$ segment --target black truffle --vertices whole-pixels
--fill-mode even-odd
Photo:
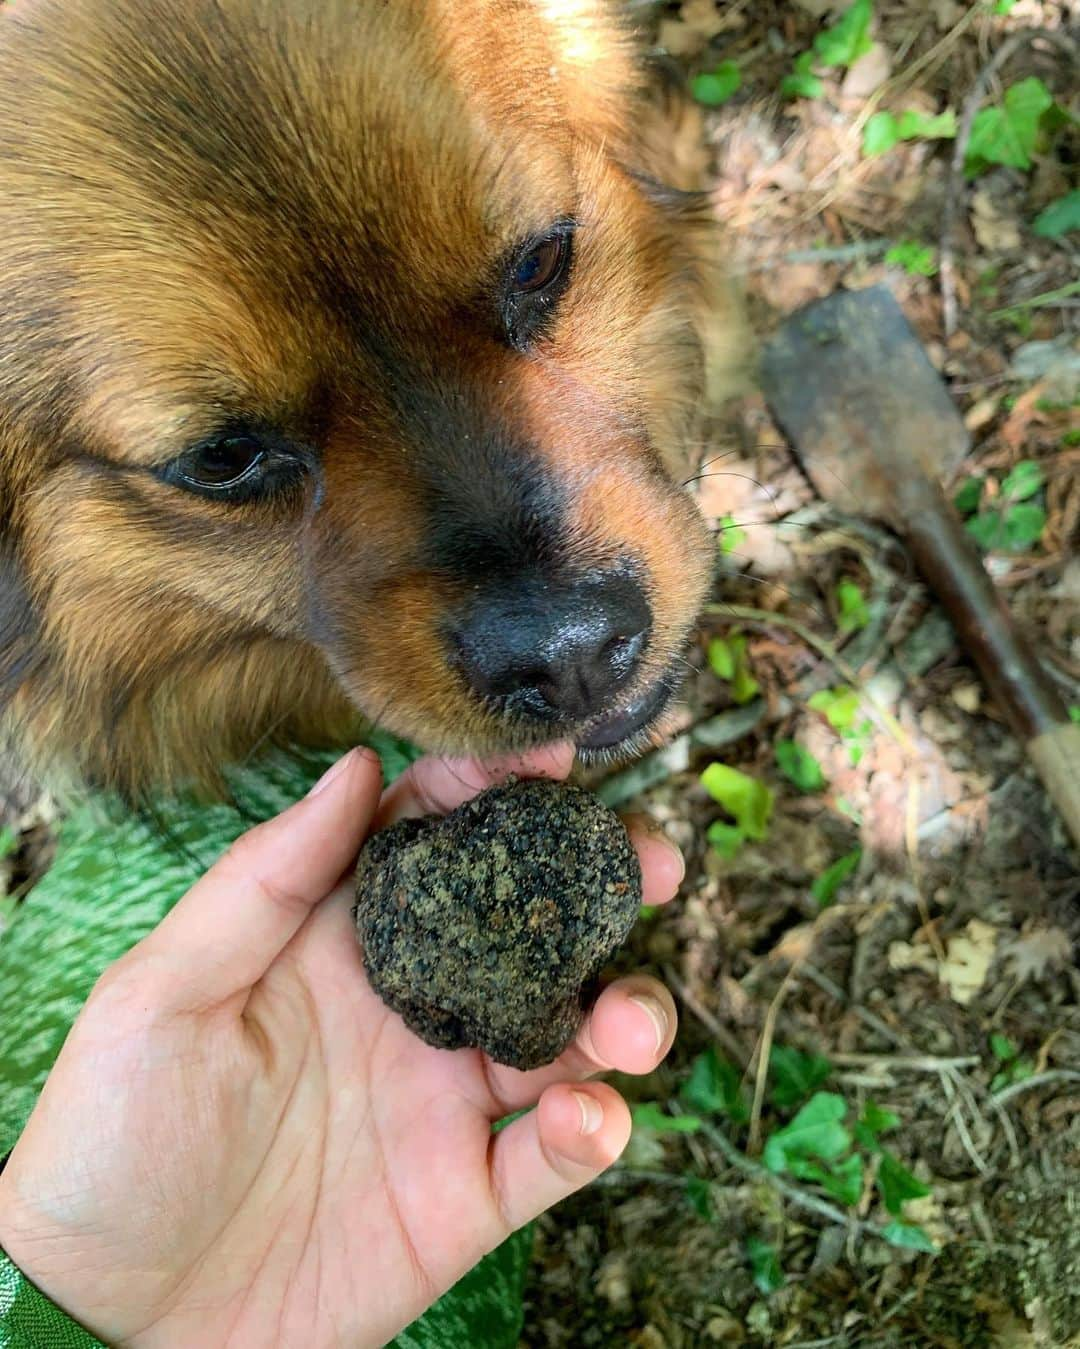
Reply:
[[[509,781],[476,797],[447,816],[405,820],[372,837],[360,853],[357,870],[356,923],[368,976],[376,992],[427,1043],[443,1048],[479,1047],[499,1062],[525,1070],[553,1061],[575,1036],[595,977],[629,932],[641,903],[641,872],[636,854],[621,821],[589,792],[549,781]]]

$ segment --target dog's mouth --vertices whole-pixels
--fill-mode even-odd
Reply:
[[[612,758],[639,752],[649,747],[650,735],[673,703],[681,682],[679,674],[673,669],[668,671],[655,683],[631,701],[589,724],[576,740],[579,753],[584,761]]]

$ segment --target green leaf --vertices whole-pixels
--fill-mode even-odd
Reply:
[[[960,516],[969,516],[977,510],[981,499],[984,478],[973,477],[966,480],[953,495],[953,503]]]
[[[928,1196],[932,1191],[906,1169],[894,1155],[882,1149],[877,1181],[887,1211],[894,1215],[900,1216],[903,1204],[909,1200]]]
[[[789,1171],[801,1161],[812,1158],[828,1161],[836,1161],[850,1149],[851,1135],[841,1122],[847,1111],[847,1102],[838,1094],[818,1092],[799,1111],[789,1124],[772,1134],[766,1142],[763,1157],[764,1166],[775,1173]]]
[[[771,1244],[755,1236],[749,1236],[746,1242],[746,1250],[754,1284],[758,1291],[766,1295],[773,1293],[782,1287],[785,1281],[780,1265],[777,1251]]]
[[[1001,483],[1002,494],[1014,502],[1024,501],[1037,493],[1044,485],[1045,477],[1039,464],[1033,460],[1021,460],[1010,472]]]
[[[824,1171],[822,1176],[818,1181],[827,1192],[847,1206],[851,1207],[857,1204],[862,1194],[864,1178],[864,1162],[858,1154],[853,1153]]]
[[[824,908],[831,904],[837,892],[855,872],[861,860],[862,852],[861,848],[857,848],[833,863],[812,882],[810,895]]]
[[[741,829],[722,820],[718,820],[709,825],[706,836],[708,842],[718,854],[726,860],[731,860],[737,855],[747,838]]]
[[[702,1123],[699,1117],[691,1115],[669,1115],[655,1102],[647,1102],[631,1106],[633,1128],[658,1133],[686,1133],[698,1131]]]
[[[836,593],[839,609],[838,628],[843,633],[850,633],[866,627],[869,621],[869,612],[862,589],[855,581],[845,578],[838,583]]]
[[[819,762],[808,750],[789,739],[781,739],[775,743],[775,755],[777,764],[780,770],[801,792],[808,793],[822,790],[827,784]]]
[[[680,1094],[681,1099],[687,1106],[704,1114],[724,1114],[736,1123],[745,1123],[749,1118],[750,1111],[743,1093],[741,1072],[734,1065],[719,1056],[715,1048],[711,1047],[694,1060],[689,1077]]]
[[[874,113],[869,119],[864,127],[862,147],[863,155],[868,158],[876,157],[886,153],[896,145],[900,139],[898,121],[892,113],[885,111]]]
[[[943,113],[936,115],[927,115],[915,110],[908,110],[902,113],[898,121],[898,135],[901,140],[926,139],[954,139],[957,133],[957,124],[955,112],[951,109],[946,109]]]
[[[1046,511],[1037,504],[1026,503],[1012,506],[1007,511],[1004,518],[1004,531],[1002,545],[1006,550],[1014,552],[1023,552],[1031,549],[1039,542],[1047,521]]]
[[[712,763],[701,775],[701,783],[712,798],[726,810],[747,838],[757,841],[765,839],[774,803],[774,793],[766,786],[754,778],[724,764]]]
[[[826,67],[849,66],[871,49],[872,43],[869,32],[872,16],[872,0],[856,0],[837,23],[817,36],[813,45],[813,53],[818,63]]]
[[[833,729],[839,732],[852,728],[859,709],[860,699],[858,692],[848,686],[840,686],[832,689],[819,691],[809,699],[808,706],[813,710],[822,712]]]
[[[691,89],[693,96],[698,102],[710,106],[719,106],[732,97],[741,87],[742,79],[738,64],[731,60],[722,61],[713,71],[696,75],[691,81]]]
[[[736,656],[730,643],[722,637],[715,637],[709,641],[707,648],[707,658],[710,668],[717,677],[725,681],[729,681],[734,677],[736,665]]]
[[[855,1126],[855,1138],[861,1145],[871,1151],[881,1151],[878,1140],[880,1135],[897,1127],[900,1122],[899,1116],[893,1112],[876,1106],[872,1101],[867,1101],[862,1113]]]
[[[989,1043],[992,1054],[999,1062],[1006,1063],[1016,1058],[1019,1052],[1018,1047],[1005,1035],[995,1031],[989,1038]]]
[[[686,1197],[693,1211],[701,1218],[706,1221],[713,1221],[714,1215],[711,1198],[712,1188],[708,1182],[697,1176],[689,1175],[686,1178]]]
[[[795,60],[792,72],[781,80],[780,93],[787,98],[804,97],[814,99],[821,97],[824,90],[823,82],[812,72],[814,61],[814,52],[805,52]]]
[[[1053,96],[1041,79],[1030,77],[1006,89],[1002,105],[982,109],[974,118],[965,161],[965,171],[970,178],[976,176],[993,163],[1021,169],[1030,168],[1044,118],[1054,106]]]
[[[730,554],[737,550],[746,539],[746,531],[737,525],[734,515],[728,514],[720,518],[718,522],[718,535],[720,542],[720,552],[725,555]]]
[[[0,860],[9,856],[16,850],[18,842],[18,838],[14,831],[8,826],[4,826],[0,831]]]
[[[890,248],[885,255],[885,264],[901,266],[908,274],[930,277],[937,273],[936,250],[931,246],[922,244],[915,240],[905,240]]]
[[[1075,724],[1080,724],[1080,705],[1076,704],[1068,706],[1068,713],[1070,721]]]
[[[1002,533],[1002,519],[1000,511],[992,508],[970,518],[965,523],[965,530],[973,539],[982,551],[987,552],[998,546]]]
[[[823,1056],[805,1053],[792,1047],[773,1045],[769,1060],[769,1073],[774,1083],[770,1096],[773,1103],[781,1109],[787,1109],[804,1100],[828,1079],[832,1071],[831,1062]]]
[[[886,1241],[899,1248],[915,1250],[934,1255],[938,1253],[938,1248],[923,1228],[918,1225],[897,1220],[888,1224],[881,1229],[879,1235]]]
[[[1000,16],[1007,16],[1019,1],[1017,0],[996,0],[993,10],[994,14]]]
[[[1073,231],[1080,230],[1080,188],[1051,203],[1036,217],[1032,227],[1035,234],[1042,237],[1057,238]]]

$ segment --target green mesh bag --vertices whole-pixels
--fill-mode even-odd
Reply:
[[[9,928],[0,935],[0,1158],[13,1148],[70,1027],[101,972],[150,931],[196,880],[244,829],[287,808],[306,792],[335,756],[274,754],[230,776],[235,805],[169,802],[168,822],[123,812],[114,802],[94,799],[69,816],[62,827],[57,854],[51,869],[21,904]],[[392,1343],[400,1349],[511,1349],[517,1342],[522,1322],[522,1294],[532,1235],[526,1230],[507,1240]],[[95,1342],[37,1293],[8,1261],[0,1261],[0,1349],[42,1349],[91,1345]],[[368,740],[381,755],[386,781],[398,776],[419,752],[401,741],[375,734]]]

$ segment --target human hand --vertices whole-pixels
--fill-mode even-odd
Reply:
[[[477,1050],[441,1051],[423,1044],[377,998],[366,981],[353,928],[349,868],[366,833],[406,815],[449,810],[508,772],[564,777],[573,757],[567,747],[500,762],[421,760],[381,795],[378,758],[363,748],[346,755],[302,802],[243,836],[150,934],[104,974],[79,1016],[0,1180],[0,1246],[44,1293],[108,1344],[134,1346],[377,1346],[392,1338],[508,1234],[589,1181],[619,1155],[630,1133],[628,1108],[611,1086],[589,1080],[598,1071],[648,1072],[671,1046],[676,1018],[670,994],[654,980],[637,975],[605,988],[571,1047],[553,1064],[526,1074],[495,1064]],[[678,887],[682,862],[668,843],[639,827],[631,829],[642,863],[646,903],[664,903]],[[538,1107],[492,1137],[492,1122],[532,1104]]]

